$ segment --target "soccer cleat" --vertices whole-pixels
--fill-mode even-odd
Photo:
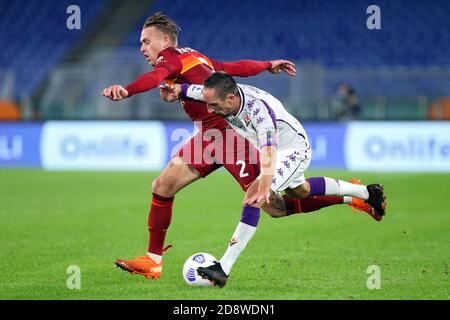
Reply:
[[[203,279],[207,279],[211,281],[215,286],[224,287],[228,279],[228,277],[223,270],[220,263],[214,260],[214,264],[210,266],[206,267],[198,267],[197,270],[198,275],[202,277]]]
[[[380,184],[371,184],[366,186],[369,193],[369,198],[366,202],[372,206],[375,211],[378,215],[383,216],[385,215],[386,202],[386,198],[384,192],[384,187]]]
[[[348,205],[353,208],[352,209],[360,211],[365,212],[371,216],[371,217],[377,221],[381,221],[382,220],[382,216],[377,213],[372,206],[371,206],[363,200],[360,199],[355,197],[352,197],[352,202]]]
[[[163,262],[159,263],[159,264],[152,260],[148,255],[144,255],[136,258],[132,260],[123,260],[119,259],[115,261],[116,266],[121,269],[132,274],[137,274],[145,276],[148,279],[159,279],[162,274],[162,270]]]
[[[371,216],[371,217],[377,221],[381,221],[382,220],[382,216],[376,212],[372,206],[363,200],[355,197],[352,197],[352,202],[348,204],[355,212],[358,211],[365,212]],[[361,185],[361,181],[358,179],[352,179],[348,182],[355,184]]]

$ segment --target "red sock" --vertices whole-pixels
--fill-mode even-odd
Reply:
[[[174,198],[163,197],[154,193],[153,194],[152,201],[148,219],[148,229],[150,233],[149,241],[148,252],[159,255],[162,255],[166,232],[170,224],[172,215],[172,207]]]
[[[285,195],[283,197],[286,205],[287,215],[304,212],[310,212],[318,210],[325,207],[337,204],[343,204],[343,196],[311,196],[303,199],[295,198],[290,198]]]
[[[301,211],[300,200],[299,198],[290,198],[286,195],[283,195],[283,197],[287,213],[287,215],[289,215],[302,212]]]

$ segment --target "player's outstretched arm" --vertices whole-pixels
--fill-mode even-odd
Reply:
[[[229,62],[221,62],[213,61],[215,66],[216,70],[220,70],[225,72],[233,76],[247,77],[256,75],[266,70],[272,73],[276,74],[281,73],[281,71],[285,72],[291,76],[295,76],[296,72],[295,65],[294,63],[288,60],[259,61],[253,60],[239,60],[241,61]]]
[[[162,67],[158,67],[153,70],[144,74],[139,77],[133,82],[129,84],[125,87],[118,85],[114,85],[106,88],[102,91],[102,95],[114,101],[119,101],[138,93],[144,92],[155,88],[159,86],[160,82],[164,80],[169,76],[170,72],[166,68]]]

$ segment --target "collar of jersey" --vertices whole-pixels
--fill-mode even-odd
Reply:
[[[234,116],[232,117],[238,117],[242,111],[245,105],[245,97],[243,92],[240,86],[238,84],[238,89],[240,97],[241,103],[240,108],[237,114]]]

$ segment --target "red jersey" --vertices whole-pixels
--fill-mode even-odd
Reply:
[[[156,61],[154,70],[142,76],[132,83],[125,87],[130,96],[136,93],[142,92],[157,87],[162,79],[169,83],[178,83],[201,84],[216,71],[224,71],[233,76],[249,76],[257,74],[269,68],[272,64],[267,61],[263,62],[250,60],[244,60],[236,62],[221,62],[211,59],[192,49],[187,47],[179,48],[169,47],[160,52]],[[212,128],[222,129],[227,126],[226,120],[219,116],[208,112],[206,104],[188,100],[181,102],[184,109],[192,121],[202,121],[203,131]]]

